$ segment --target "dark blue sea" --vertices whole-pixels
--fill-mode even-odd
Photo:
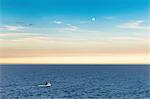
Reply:
[[[148,65],[1,65],[0,68],[0,99],[150,99],[150,66]],[[52,85],[51,87],[39,87],[38,85],[44,84],[44,82],[50,80]]]

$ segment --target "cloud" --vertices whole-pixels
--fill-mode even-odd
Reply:
[[[43,37],[45,36],[41,37],[43,36],[33,36],[35,37],[30,37],[20,38],[13,41],[18,41],[31,42],[38,42],[41,41],[39,42],[44,41],[49,41],[51,40],[47,37]]]
[[[60,28],[59,27],[58,32],[74,32],[79,30],[79,27],[76,26],[71,24],[64,24],[66,25],[62,28]]]
[[[115,40],[124,41],[122,40],[129,41],[137,41],[135,42],[141,41],[145,41],[146,43],[147,39],[146,38],[138,37],[124,36],[118,36],[114,37],[110,37],[107,39]]]
[[[74,31],[78,30],[78,27],[70,24],[67,24],[67,28],[66,26],[65,30],[74,32]]]
[[[138,21],[132,21],[122,24],[118,26],[117,27],[125,29],[147,29],[145,30],[150,29],[148,26],[143,25],[144,23],[144,21],[140,20],[136,20]]]
[[[26,27],[20,26],[8,25],[4,25],[6,26],[1,26],[0,29],[3,30],[15,31],[24,29]]]
[[[88,44],[86,43],[90,41],[89,40],[80,38],[71,38],[55,37],[50,37],[38,36],[35,36],[31,37],[21,37],[17,38],[5,39],[0,39],[0,47],[9,47],[20,48],[24,48],[43,49],[47,48],[45,49],[49,48],[47,49],[64,49],[64,45],[66,49],[67,48],[71,49],[74,48],[75,48],[81,45],[86,44]],[[49,44],[52,46],[46,46],[44,45],[49,45]],[[75,46],[70,46],[73,44]]]
[[[21,33],[14,33],[8,32],[10,33],[0,33],[0,37],[1,39],[10,38],[22,38],[29,37],[40,36],[44,36],[45,37],[47,35],[42,34],[28,33],[25,32]]]
[[[65,23],[61,21],[53,21],[53,23],[60,25],[61,23],[63,27],[59,28],[57,28],[57,31],[60,32],[73,32],[77,31],[79,27],[76,26],[68,23]]]
[[[20,22],[22,21],[18,22],[15,23],[18,25],[29,27],[35,25],[31,23]]]
[[[52,23],[58,24],[62,24],[64,22],[60,21],[55,21]]]

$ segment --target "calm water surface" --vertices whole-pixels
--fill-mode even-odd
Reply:
[[[150,65],[1,65],[0,68],[0,99],[150,99],[150,95],[149,70]],[[46,80],[51,80],[52,86],[48,88],[43,88],[37,86],[39,85],[44,84]]]

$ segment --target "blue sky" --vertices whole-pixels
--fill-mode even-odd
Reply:
[[[115,54],[119,51],[116,49],[120,49],[120,53],[134,53],[132,52],[141,53],[145,53],[147,52],[149,24],[149,0],[1,0],[0,10],[2,15],[0,17],[2,21],[0,24],[0,37],[3,42],[0,46],[2,48],[8,48],[34,49],[45,49],[62,51],[71,51],[72,53],[75,51],[80,52],[84,51],[85,48],[89,49],[89,53],[113,53]],[[93,18],[96,20],[92,21],[92,19]]]
[[[64,20],[68,20],[68,21],[72,19],[81,20],[85,19],[85,20],[91,17],[110,16],[117,16],[125,20],[128,19],[139,19],[143,18],[144,19],[148,17],[149,4],[148,1],[150,0],[1,0],[1,4],[2,16],[5,24],[5,20],[10,21],[12,21],[8,19],[11,19],[15,21],[18,21],[20,18],[20,21],[29,21],[33,22],[38,20],[44,17],[48,17],[49,18],[53,17],[53,18],[57,17],[64,18]]]
[[[3,13],[12,15],[28,17],[33,16],[34,13],[34,16],[57,15],[70,15],[84,16],[88,16],[92,14],[95,15],[107,15],[116,14],[135,13],[144,12],[148,11],[148,1],[150,0],[20,0],[4,0],[0,1],[2,2],[1,6],[2,6]]]

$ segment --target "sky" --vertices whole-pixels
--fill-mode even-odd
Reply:
[[[1,59],[0,63],[41,63],[36,60],[41,60],[42,63],[99,63],[97,64],[106,63],[149,63],[149,42],[149,30],[150,4],[149,0],[1,0],[0,8],[0,47],[1,51],[0,58]],[[120,62],[118,61],[120,58]]]

